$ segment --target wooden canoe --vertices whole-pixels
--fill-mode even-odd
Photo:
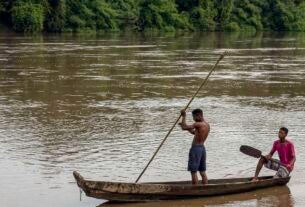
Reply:
[[[258,189],[271,187],[280,185],[284,185],[288,183],[291,177],[283,178],[274,178],[271,176],[260,177],[258,182],[251,182],[251,178],[239,178],[219,179],[209,180],[209,184],[205,185],[192,185],[190,181],[165,182],[155,183],[131,183],[109,182],[85,180],[78,172],[72,172],[75,178],[79,187],[85,192],[87,196],[111,201],[122,202],[137,202],[182,199],[188,199],[229,194],[246,192]]]

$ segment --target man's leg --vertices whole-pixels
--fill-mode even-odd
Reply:
[[[192,147],[190,150],[189,154],[188,169],[191,173],[192,180],[192,184],[194,185],[198,184],[198,180],[197,173],[199,165],[200,157],[198,155],[198,148],[193,146]]]
[[[274,177],[275,178],[283,178],[288,177],[290,173],[288,169],[287,168],[283,166],[279,166],[276,174]]]
[[[200,174],[202,178],[202,183],[205,184],[203,185],[208,184],[208,179],[205,171],[200,171]]]
[[[198,181],[197,172],[191,172],[192,180],[192,184],[194,185],[198,184]]]
[[[208,179],[206,173],[206,151],[204,146],[203,145],[202,150],[200,163],[199,170],[200,174],[202,178],[202,184],[204,185],[208,183]]]
[[[260,159],[257,165],[254,178],[253,177],[252,181],[258,181],[258,176],[261,170],[263,165],[264,165],[265,162],[266,164],[266,159],[264,158],[260,158]]]

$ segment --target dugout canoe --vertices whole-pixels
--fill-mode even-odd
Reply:
[[[246,192],[258,189],[273,187],[287,184],[291,177],[283,178],[273,178],[273,176],[268,176],[260,177],[258,182],[251,182],[251,178],[240,178],[218,179],[209,180],[209,184],[205,185],[192,185],[190,181],[165,182],[147,183],[129,183],[113,182],[95,181],[85,180],[76,170],[73,174],[77,182],[77,185],[84,191],[87,196],[95,198],[118,202],[142,202],[164,200],[187,199],[191,199],[204,197],[238,193]]]

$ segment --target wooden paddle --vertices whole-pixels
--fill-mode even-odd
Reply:
[[[172,131],[173,130],[180,119],[181,117],[181,113],[178,118],[177,118],[175,122],[168,132],[165,137],[162,141],[158,148],[157,148],[155,152],[145,167],[140,174],[135,182],[136,183],[138,182],[150,164],[159,151],[166,140]],[[208,74],[204,81],[202,82],[200,86],[189,101],[187,105],[186,105],[184,109],[186,110],[192,102],[199,92],[202,87],[207,83],[208,79],[219,63],[224,57],[224,56],[228,54],[228,52],[226,51],[222,54],[221,54],[214,66]]]
[[[240,148],[240,151],[243,153],[252,157],[258,158],[262,158],[261,157],[267,160],[266,156],[262,155],[262,152],[259,150],[250,146],[244,145],[243,144]],[[284,166],[281,162],[275,159],[271,159],[272,161]]]

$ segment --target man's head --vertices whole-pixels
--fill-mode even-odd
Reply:
[[[279,134],[278,135],[281,140],[284,140],[288,134],[288,129],[285,127],[281,127],[279,131]]]
[[[199,122],[203,121],[203,113],[201,109],[195,109],[192,111],[193,119],[195,122]]]

